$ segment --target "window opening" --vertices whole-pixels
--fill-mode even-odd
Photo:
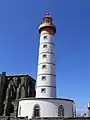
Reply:
[[[46,43],[44,46],[43,44],[43,48],[47,48],[47,47]]]
[[[42,37],[45,39],[47,39],[47,36]]]
[[[46,88],[41,88],[41,93],[45,93],[46,92]]]
[[[64,108],[61,104],[58,108],[58,116],[63,117],[64,117]]]
[[[42,69],[46,69],[46,65],[42,65]]]
[[[34,108],[34,117],[40,117],[40,109],[39,105],[35,105]]]
[[[46,76],[42,76],[42,80],[46,80]]]
[[[48,56],[45,54],[43,54],[43,58],[46,58]]]

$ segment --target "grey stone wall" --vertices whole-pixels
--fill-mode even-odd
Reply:
[[[15,116],[17,115],[18,99],[22,98],[31,97],[35,97],[35,80],[31,77],[28,75],[18,75],[6,76],[6,74],[4,71],[1,75],[0,73],[0,115],[3,116]],[[31,89],[28,89],[29,88]]]
[[[22,118],[10,117],[6,117],[0,116],[0,120],[28,120],[28,118]]]
[[[34,118],[30,120],[89,120],[90,120],[90,117],[82,117],[68,118],[61,118],[57,117],[54,117],[50,118]],[[22,118],[12,117],[5,117],[1,116],[0,119],[1,120],[29,120],[27,117],[23,118],[22,116]]]

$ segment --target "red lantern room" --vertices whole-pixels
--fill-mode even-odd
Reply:
[[[42,34],[46,32],[53,35],[56,33],[56,27],[52,22],[52,18],[47,12],[43,18],[43,22],[40,24],[39,29],[39,33]]]

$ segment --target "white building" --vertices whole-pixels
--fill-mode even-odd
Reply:
[[[56,28],[54,24],[52,22],[52,17],[48,14],[46,14],[43,19],[43,23],[39,25],[40,41],[39,53],[38,60],[38,70],[37,75],[36,92],[36,98],[24,98],[19,100],[18,113],[18,117],[24,117],[28,116],[29,119],[33,117],[72,117],[75,112],[75,104],[73,100],[65,99],[56,98],[56,72],[55,57],[55,53],[54,49],[55,45],[54,40],[54,36],[56,32]]]

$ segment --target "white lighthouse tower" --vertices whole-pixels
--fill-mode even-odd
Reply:
[[[33,118],[32,117],[36,118],[37,117],[45,117],[49,118],[54,117],[70,117],[74,116],[75,111],[74,102],[74,101],[69,99],[57,98],[56,95],[56,72],[55,57],[55,53],[54,49],[55,45],[54,40],[54,36],[56,32],[56,28],[54,24],[52,22],[52,18],[47,12],[44,17],[42,22],[39,27],[40,41],[39,49],[38,62],[37,80],[36,85],[36,97],[34,98],[23,98],[19,100],[18,109],[18,117],[24,117],[28,116],[29,119]],[[59,89],[61,90],[60,87]]]
[[[40,24],[39,28],[40,38],[39,56],[38,63],[38,70],[37,77],[36,92],[36,98],[56,98],[56,70],[55,59],[55,55],[54,46],[55,48],[54,39],[54,35],[56,32],[56,28],[54,24],[52,24],[52,18],[48,13],[44,16],[43,21],[43,22],[44,23]]]

